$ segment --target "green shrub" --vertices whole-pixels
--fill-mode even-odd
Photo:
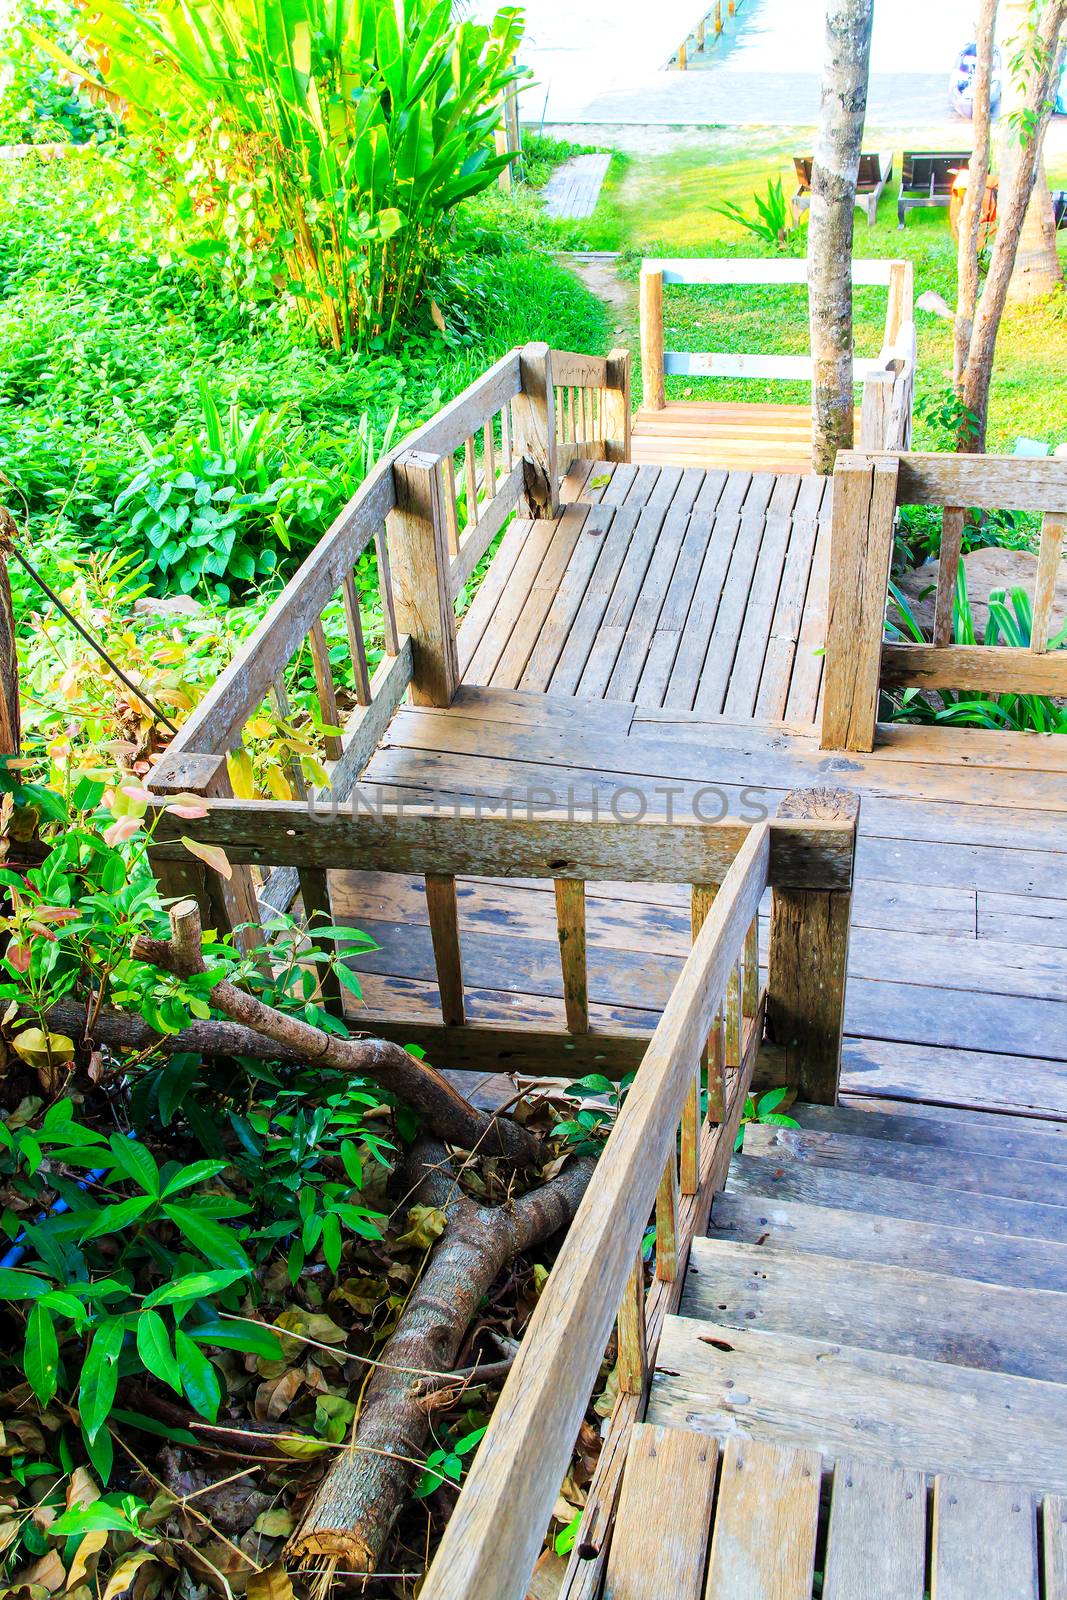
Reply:
[[[122,0],[100,0],[86,24],[96,56],[107,61],[106,86],[123,100],[164,211],[172,217],[174,244],[197,262],[219,266],[240,302],[277,302],[307,320],[324,343],[346,351],[378,334],[391,339],[416,300],[427,268],[440,251],[449,215],[462,200],[493,183],[511,157],[492,152],[501,91],[521,73],[511,63],[522,32],[518,10],[502,9],[489,27],[454,19],[450,0],[355,0],[333,7],[320,0],[211,0],[199,7],[186,0],[154,14]],[[77,71],[77,61],[57,50],[68,70]]]

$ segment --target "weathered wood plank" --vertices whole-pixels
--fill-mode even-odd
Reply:
[[[585,884],[581,879],[557,878],[554,883],[558,935],[562,972],[567,1030],[574,1035],[588,1032],[589,1022],[586,940]]]
[[[442,1023],[448,1027],[461,1027],[464,1022],[464,990],[454,874],[426,873],[425,890],[441,1003]]]
[[[1067,1600],[1067,1497],[1056,1495],[1046,1495],[1042,1510],[1042,1543],[1044,1562],[1044,1600]]]
[[[743,1154],[734,1158],[728,1178],[728,1192],[833,1207],[953,1227],[965,1216],[969,1227],[1000,1234],[1067,1244],[1067,1208],[1036,1201],[955,1190],[942,1185],[910,1182],[897,1179]]]
[[[710,1239],[724,1239],[800,1254],[826,1255],[849,1261],[881,1263],[1027,1289],[1049,1289],[1067,1293],[1067,1246],[1043,1240],[1029,1240],[982,1230],[960,1219],[960,1225],[909,1220],[837,1207],[727,1191],[715,1197],[708,1233]]]
[[[1067,512],[1067,462],[1061,459],[1036,460],[1010,456],[981,456],[914,452],[901,455],[897,497],[900,505],[928,504],[1061,513]]]
[[[971,1152],[903,1145],[896,1142],[822,1130],[751,1125],[746,1131],[745,1153],[814,1163],[921,1184],[937,1185],[960,1191],[999,1195],[1020,1200],[1039,1198],[1043,1204],[1067,1206],[1067,1168],[1062,1163],[983,1155],[977,1159]]]
[[[604,1587],[604,1600],[659,1600],[666,1594],[673,1600],[701,1600],[706,1552],[714,1494],[718,1450],[715,1440],[680,1429],[664,1429],[636,1423],[631,1430],[617,1516]]]
[[[732,1437],[725,1444],[712,1538],[706,1594],[710,1600],[810,1600],[813,1582],[822,1462],[816,1451],[777,1447],[757,1440]]]
[[[866,1349],[1064,1383],[1067,1379],[1067,1292],[1008,1287],[926,1270],[824,1255],[797,1254],[771,1247],[710,1238],[694,1241],[688,1277],[680,1308],[684,1315],[730,1325],[861,1346]]]
[[[920,1472],[969,1473],[977,1478],[996,1480],[1008,1475],[1024,1489],[1061,1493],[1067,1478],[1067,1390],[1063,1385],[783,1335],[673,1317],[663,1327],[647,1420],[663,1426],[687,1426],[711,1433],[818,1450],[827,1461],[853,1454],[860,1437],[865,1457]]]
[[[1036,1506],[1032,1494],[1009,1483],[983,1482],[957,1475],[937,1474],[933,1488],[931,1600],[1039,1600]]]
[[[1067,650],[1038,654],[1023,649],[1003,646],[947,645],[941,648],[916,644],[884,644],[882,648],[881,680],[886,686],[911,686],[934,689],[949,688],[997,693],[1029,693],[1061,696],[1067,694]]]
[[[873,748],[889,566],[892,552],[897,470],[895,457],[876,457],[842,451],[835,465],[831,540],[832,546],[826,637],[825,686],[821,739],[823,748],[868,751]]]
[[[995,1123],[987,1127],[979,1121],[962,1119],[947,1109],[921,1117],[893,1114],[885,1111],[822,1106],[798,1103],[790,1108],[790,1113],[802,1128],[869,1138],[884,1139],[904,1144],[1008,1159],[1067,1162],[1067,1136],[1051,1130],[1042,1131],[1041,1125],[1014,1120],[1008,1127]]]
[[[834,1473],[822,1600],[924,1600],[925,1590],[926,1520],[926,1486],[922,1473],[874,1463],[858,1458],[837,1461]]]
[[[412,639],[412,696],[416,703],[444,706],[449,704],[459,680],[455,623],[441,479],[436,456],[408,451],[394,462],[397,503],[387,525],[398,627]]]

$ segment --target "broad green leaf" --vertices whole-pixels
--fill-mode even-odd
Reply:
[[[181,1394],[181,1376],[171,1346],[167,1326],[156,1310],[143,1309],[137,1316],[135,1333],[137,1350],[144,1367],[150,1372],[177,1392]]]
[[[199,1299],[218,1293],[240,1279],[247,1276],[247,1269],[236,1268],[215,1271],[187,1274],[154,1291],[144,1299],[143,1305],[145,1309]]]
[[[174,1223],[193,1246],[210,1261],[214,1260],[235,1270],[247,1271],[249,1267],[248,1259],[235,1234],[188,1205],[165,1204],[163,1208],[166,1216]]]
[[[198,1413],[212,1422],[216,1419],[221,1397],[219,1381],[215,1369],[199,1348],[179,1327],[175,1332],[175,1350],[181,1373],[182,1387],[190,1403]]]
[[[41,1406],[47,1407],[55,1395],[58,1378],[58,1343],[52,1316],[39,1302],[31,1308],[27,1324],[24,1354],[25,1374]]]
[[[112,1315],[102,1322],[93,1335],[82,1369],[78,1400],[80,1419],[87,1442],[91,1444],[95,1441],[110,1412],[117,1386],[119,1356],[121,1352],[125,1329],[124,1318]]]
[[[159,1169],[150,1151],[138,1141],[113,1135],[109,1144],[117,1167],[146,1193],[156,1197],[160,1193]]]

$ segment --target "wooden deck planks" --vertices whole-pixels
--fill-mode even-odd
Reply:
[[[648,1418],[657,1425],[690,1427],[719,1436],[817,1448],[827,1461],[857,1453],[894,1466],[931,1473],[967,1472],[983,1479],[1010,1479],[1026,1490],[1063,1493],[1067,1477],[1067,1390],[1053,1383],[868,1351],[854,1346],[732,1327],[676,1316],[665,1319],[651,1395]]]
[[[925,1592],[926,1486],[922,1473],[857,1459],[838,1461],[834,1472],[822,1600],[922,1600]]]
[[[1039,1600],[1037,1520],[1034,1496],[1012,1484],[979,1481],[940,1473],[934,1481],[931,1600]]]
[[[705,1600],[810,1600],[815,1559],[822,1463],[817,1452],[800,1449],[773,1449],[753,1439],[729,1438],[723,1453],[720,1491],[711,1545]]]
[[[640,1424],[632,1426],[619,1503],[615,1536],[612,1541],[605,1582],[604,1600],[658,1600],[665,1594],[673,1600],[701,1600],[707,1546],[715,1487],[718,1448],[714,1439],[684,1429],[662,1428]]]

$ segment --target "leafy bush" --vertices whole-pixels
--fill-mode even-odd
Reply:
[[[93,12],[90,43],[109,91],[124,101],[130,126],[142,129],[144,159],[155,171],[160,201],[173,220],[173,241],[193,259],[221,266],[237,299],[281,303],[307,318],[323,342],[345,351],[379,333],[391,339],[417,297],[427,266],[440,250],[449,215],[459,202],[491,184],[510,157],[492,153],[501,92],[520,74],[511,63],[522,32],[517,9],[504,9],[489,27],[453,18],[451,0],[417,0],[398,8],[389,0],[353,0],[339,8],[317,0],[213,0],[197,9],[187,0],[152,15],[121,0],[104,0]],[[76,59],[56,51],[68,71],[78,71]]]
[[[752,194],[755,214],[748,213],[736,202],[731,201],[711,208],[717,213],[736,223],[772,249],[792,254],[804,237],[802,229],[795,220],[786,197],[781,179],[772,179],[768,181],[765,195]]]
[[[75,28],[76,10],[67,0],[27,0],[22,6],[12,6],[0,31],[0,143],[84,143],[110,136],[114,124],[106,109],[78,92],[51,56],[30,44],[23,31],[26,25],[49,32],[67,51],[76,55],[80,66],[89,65]]]
[[[940,689],[934,699],[919,689],[906,689],[893,698],[892,720],[1067,734],[1067,710],[1048,697],[1029,694],[988,695]],[[1032,610],[1029,597],[1021,587],[1007,591],[991,590],[984,638],[978,638],[967,592],[965,566],[959,563],[953,610],[953,643],[960,645],[1003,645],[1029,650],[1032,627]],[[907,637],[920,644],[928,642],[900,588],[890,583],[892,609],[888,632],[897,639]],[[1048,650],[1067,648],[1067,626],[1048,640]]]

